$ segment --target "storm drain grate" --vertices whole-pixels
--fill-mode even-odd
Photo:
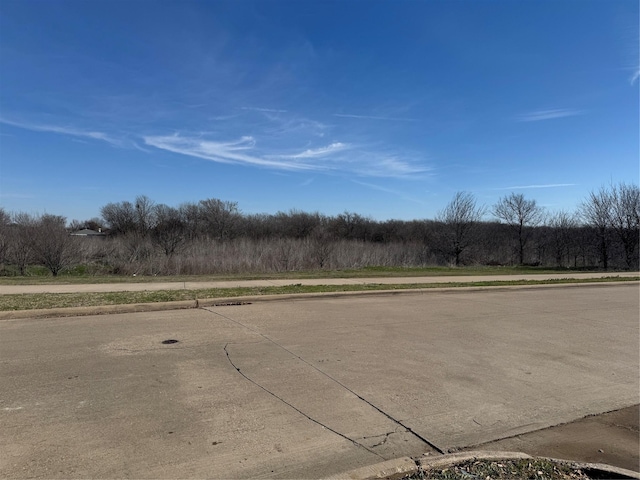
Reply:
[[[249,305],[252,303],[250,302],[224,302],[220,303],[216,303],[212,306],[234,306],[245,305]]]

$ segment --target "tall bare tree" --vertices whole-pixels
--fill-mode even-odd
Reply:
[[[366,241],[370,237],[372,220],[353,212],[346,211],[329,220],[328,225],[329,231],[337,237],[342,239]]]
[[[36,228],[36,218],[28,213],[22,212],[12,214],[12,224],[9,231],[9,239],[8,256],[11,263],[18,267],[19,274],[23,276],[27,273],[26,268],[33,259],[33,238]]]
[[[492,212],[497,218],[507,224],[516,237],[518,249],[518,256],[520,265],[524,264],[525,249],[531,237],[531,228],[540,224],[544,218],[544,212],[542,208],[538,206],[535,200],[528,200],[521,194],[512,193],[502,198],[494,205]]]
[[[134,206],[131,202],[125,201],[124,202],[114,203],[109,203],[101,208],[101,216],[114,234],[126,234],[135,232],[137,228],[136,212]]]
[[[597,191],[591,191],[586,199],[580,204],[580,214],[585,223],[593,227],[597,233],[598,243],[598,252],[603,269],[608,270],[609,265],[610,235],[610,230],[612,215],[613,203],[613,199],[610,191],[603,186]]]
[[[72,244],[73,239],[69,234],[65,227],[65,218],[60,216],[44,214],[37,222],[33,231],[32,242],[32,246],[35,258],[49,270],[54,277],[58,275],[60,271],[71,263],[73,252]]]
[[[218,240],[226,240],[235,237],[236,227],[240,218],[240,212],[238,208],[237,202],[224,201],[214,198],[199,201],[203,222],[208,233],[214,238]]]
[[[638,251],[640,236],[640,189],[637,185],[620,183],[616,186],[612,186],[612,215],[611,222],[615,233],[623,245],[625,255],[626,267],[630,269],[638,266]]]
[[[5,263],[8,259],[8,251],[10,243],[10,230],[11,218],[10,214],[6,212],[4,208],[0,207],[0,267],[3,267]]]
[[[180,215],[184,222],[184,224],[186,235],[189,240],[194,240],[201,232],[202,218],[199,204],[193,203],[185,203],[179,206]]]
[[[135,207],[135,216],[138,232],[143,238],[147,236],[155,224],[155,202],[145,195],[136,196],[134,207]]]
[[[558,211],[550,217],[548,221],[549,231],[549,242],[554,254],[556,266],[560,267],[565,266],[565,258],[567,266],[570,262],[572,253],[574,249],[572,248],[577,241],[574,237],[577,233],[578,223],[574,214],[569,213],[565,211]]]
[[[462,256],[465,250],[473,243],[475,227],[481,219],[485,212],[485,208],[477,205],[475,197],[470,192],[457,192],[447,206],[437,214],[436,220],[443,223],[443,236],[447,253],[453,257],[456,266],[460,265]]]
[[[185,223],[180,210],[163,204],[155,206],[155,213],[156,223],[150,234],[151,240],[156,246],[160,248],[167,257],[172,256],[185,240],[187,232],[186,233]]]

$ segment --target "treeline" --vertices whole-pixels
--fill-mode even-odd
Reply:
[[[480,206],[470,193],[459,191],[435,219],[405,221],[397,220],[377,221],[350,211],[333,216],[294,210],[272,214],[243,214],[236,203],[212,198],[175,207],[156,203],[147,196],[139,196],[133,201],[110,203],[101,208],[101,217],[67,224],[65,217],[54,215],[32,215],[21,212],[11,214],[0,207],[0,272],[4,275],[26,275],[32,265],[42,265],[54,276],[66,269],[89,274],[163,275],[184,274],[249,273],[321,269],[359,268],[368,266],[523,265],[566,268],[638,269],[640,229],[640,190],[637,185],[621,183],[590,192],[575,212],[547,212],[533,200],[512,192],[490,207]]]

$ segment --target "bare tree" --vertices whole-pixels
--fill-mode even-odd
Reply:
[[[524,253],[531,236],[531,228],[540,224],[544,218],[544,212],[542,208],[538,206],[535,200],[527,200],[523,194],[518,194],[513,193],[502,198],[494,205],[492,213],[499,219],[506,223],[514,234],[516,238],[518,247],[518,256],[520,265],[524,264]]]
[[[474,240],[474,231],[476,226],[481,219],[485,212],[485,208],[478,205],[473,195],[468,192],[457,192],[449,204],[443,210],[438,213],[437,218],[443,225],[443,232],[446,252],[454,258],[456,267],[460,265],[462,255],[467,248]]]
[[[591,191],[586,199],[580,204],[580,212],[581,216],[585,222],[596,230],[598,242],[598,251],[601,264],[606,271],[609,266],[610,234],[610,229],[612,214],[612,207],[613,201],[611,193],[605,187],[601,187],[599,191]]]
[[[0,207],[0,267],[3,267],[5,263],[8,259],[8,251],[10,243],[10,231],[11,217],[9,213],[4,210],[4,208]]]
[[[127,201],[117,203],[109,203],[101,208],[101,215],[105,222],[114,234],[125,234],[134,232],[137,228],[136,212],[133,204]]]
[[[193,203],[185,203],[179,206],[180,214],[184,222],[184,224],[186,235],[189,240],[194,240],[201,233],[202,227],[202,217],[199,204]]]
[[[578,223],[574,215],[564,211],[558,211],[548,219],[549,233],[549,242],[555,258],[556,264],[559,267],[564,266],[564,259],[569,263],[571,259],[572,247],[576,241],[573,237],[578,227]]]
[[[143,238],[147,236],[155,224],[155,208],[154,210],[155,203],[150,198],[145,195],[141,195],[135,198],[135,216],[138,232]]]
[[[637,185],[621,183],[617,185],[612,185],[610,193],[611,203],[611,227],[624,247],[626,268],[630,269],[638,266],[638,255],[637,253],[640,235],[640,189]]]
[[[32,246],[36,223],[36,218],[29,214],[23,212],[19,212],[12,215],[13,224],[10,226],[9,235],[9,243],[8,252],[9,261],[17,267],[21,276],[25,276],[27,267],[33,259],[33,250]]]
[[[335,246],[334,240],[328,232],[321,226],[317,226],[312,232],[309,238],[310,250],[310,256],[314,263],[316,265],[321,269],[325,267],[329,261],[333,250]]]
[[[278,212],[269,219],[273,222],[278,236],[299,239],[309,237],[316,228],[322,223],[323,219],[319,213],[310,213],[294,209],[287,212]]]
[[[146,237],[154,225],[154,202],[147,196],[142,195],[135,198],[135,204],[128,201],[116,203],[109,203],[101,208],[101,216],[114,234],[130,234],[134,232],[141,238]]]
[[[337,237],[342,239],[355,240],[360,240],[364,241],[368,239],[370,234],[370,227],[372,222],[370,218],[364,217],[356,213],[346,211],[329,220],[329,223],[328,227],[331,233]]]
[[[199,202],[204,225],[210,235],[217,240],[226,240],[235,236],[236,230],[235,228],[240,218],[240,212],[236,202],[224,201],[214,198],[203,200]]]
[[[162,204],[155,206],[155,213],[156,223],[154,227],[151,231],[151,239],[154,244],[161,249],[167,257],[173,255],[181,244],[185,241],[186,233],[185,223],[180,210]]]
[[[32,246],[36,259],[46,267],[55,278],[60,271],[71,263],[73,250],[72,247],[72,239],[65,227],[65,218],[60,216],[44,214],[37,222],[33,231]]]

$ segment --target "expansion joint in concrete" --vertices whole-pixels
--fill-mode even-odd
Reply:
[[[329,379],[381,414],[436,451],[441,454],[445,454],[446,452],[428,439],[416,432],[411,428],[374,404],[332,376],[272,339],[266,335],[255,329],[229,317],[207,308],[202,308],[205,310],[223,318],[255,333],[274,345],[283,350]],[[225,351],[231,363],[231,360],[225,347]]]
[[[379,457],[385,459],[381,455],[355,440],[328,426],[310,416],[295,406],[246,375],[233,361],[230,356],[228,349],[228,343],[226,343],[224,349],[227,359],[234,369],[243,377],[250,382],[278,400],[294,410],[309,420],[319,425],[323,428],[349,441],[358,447],[362,448]]]

